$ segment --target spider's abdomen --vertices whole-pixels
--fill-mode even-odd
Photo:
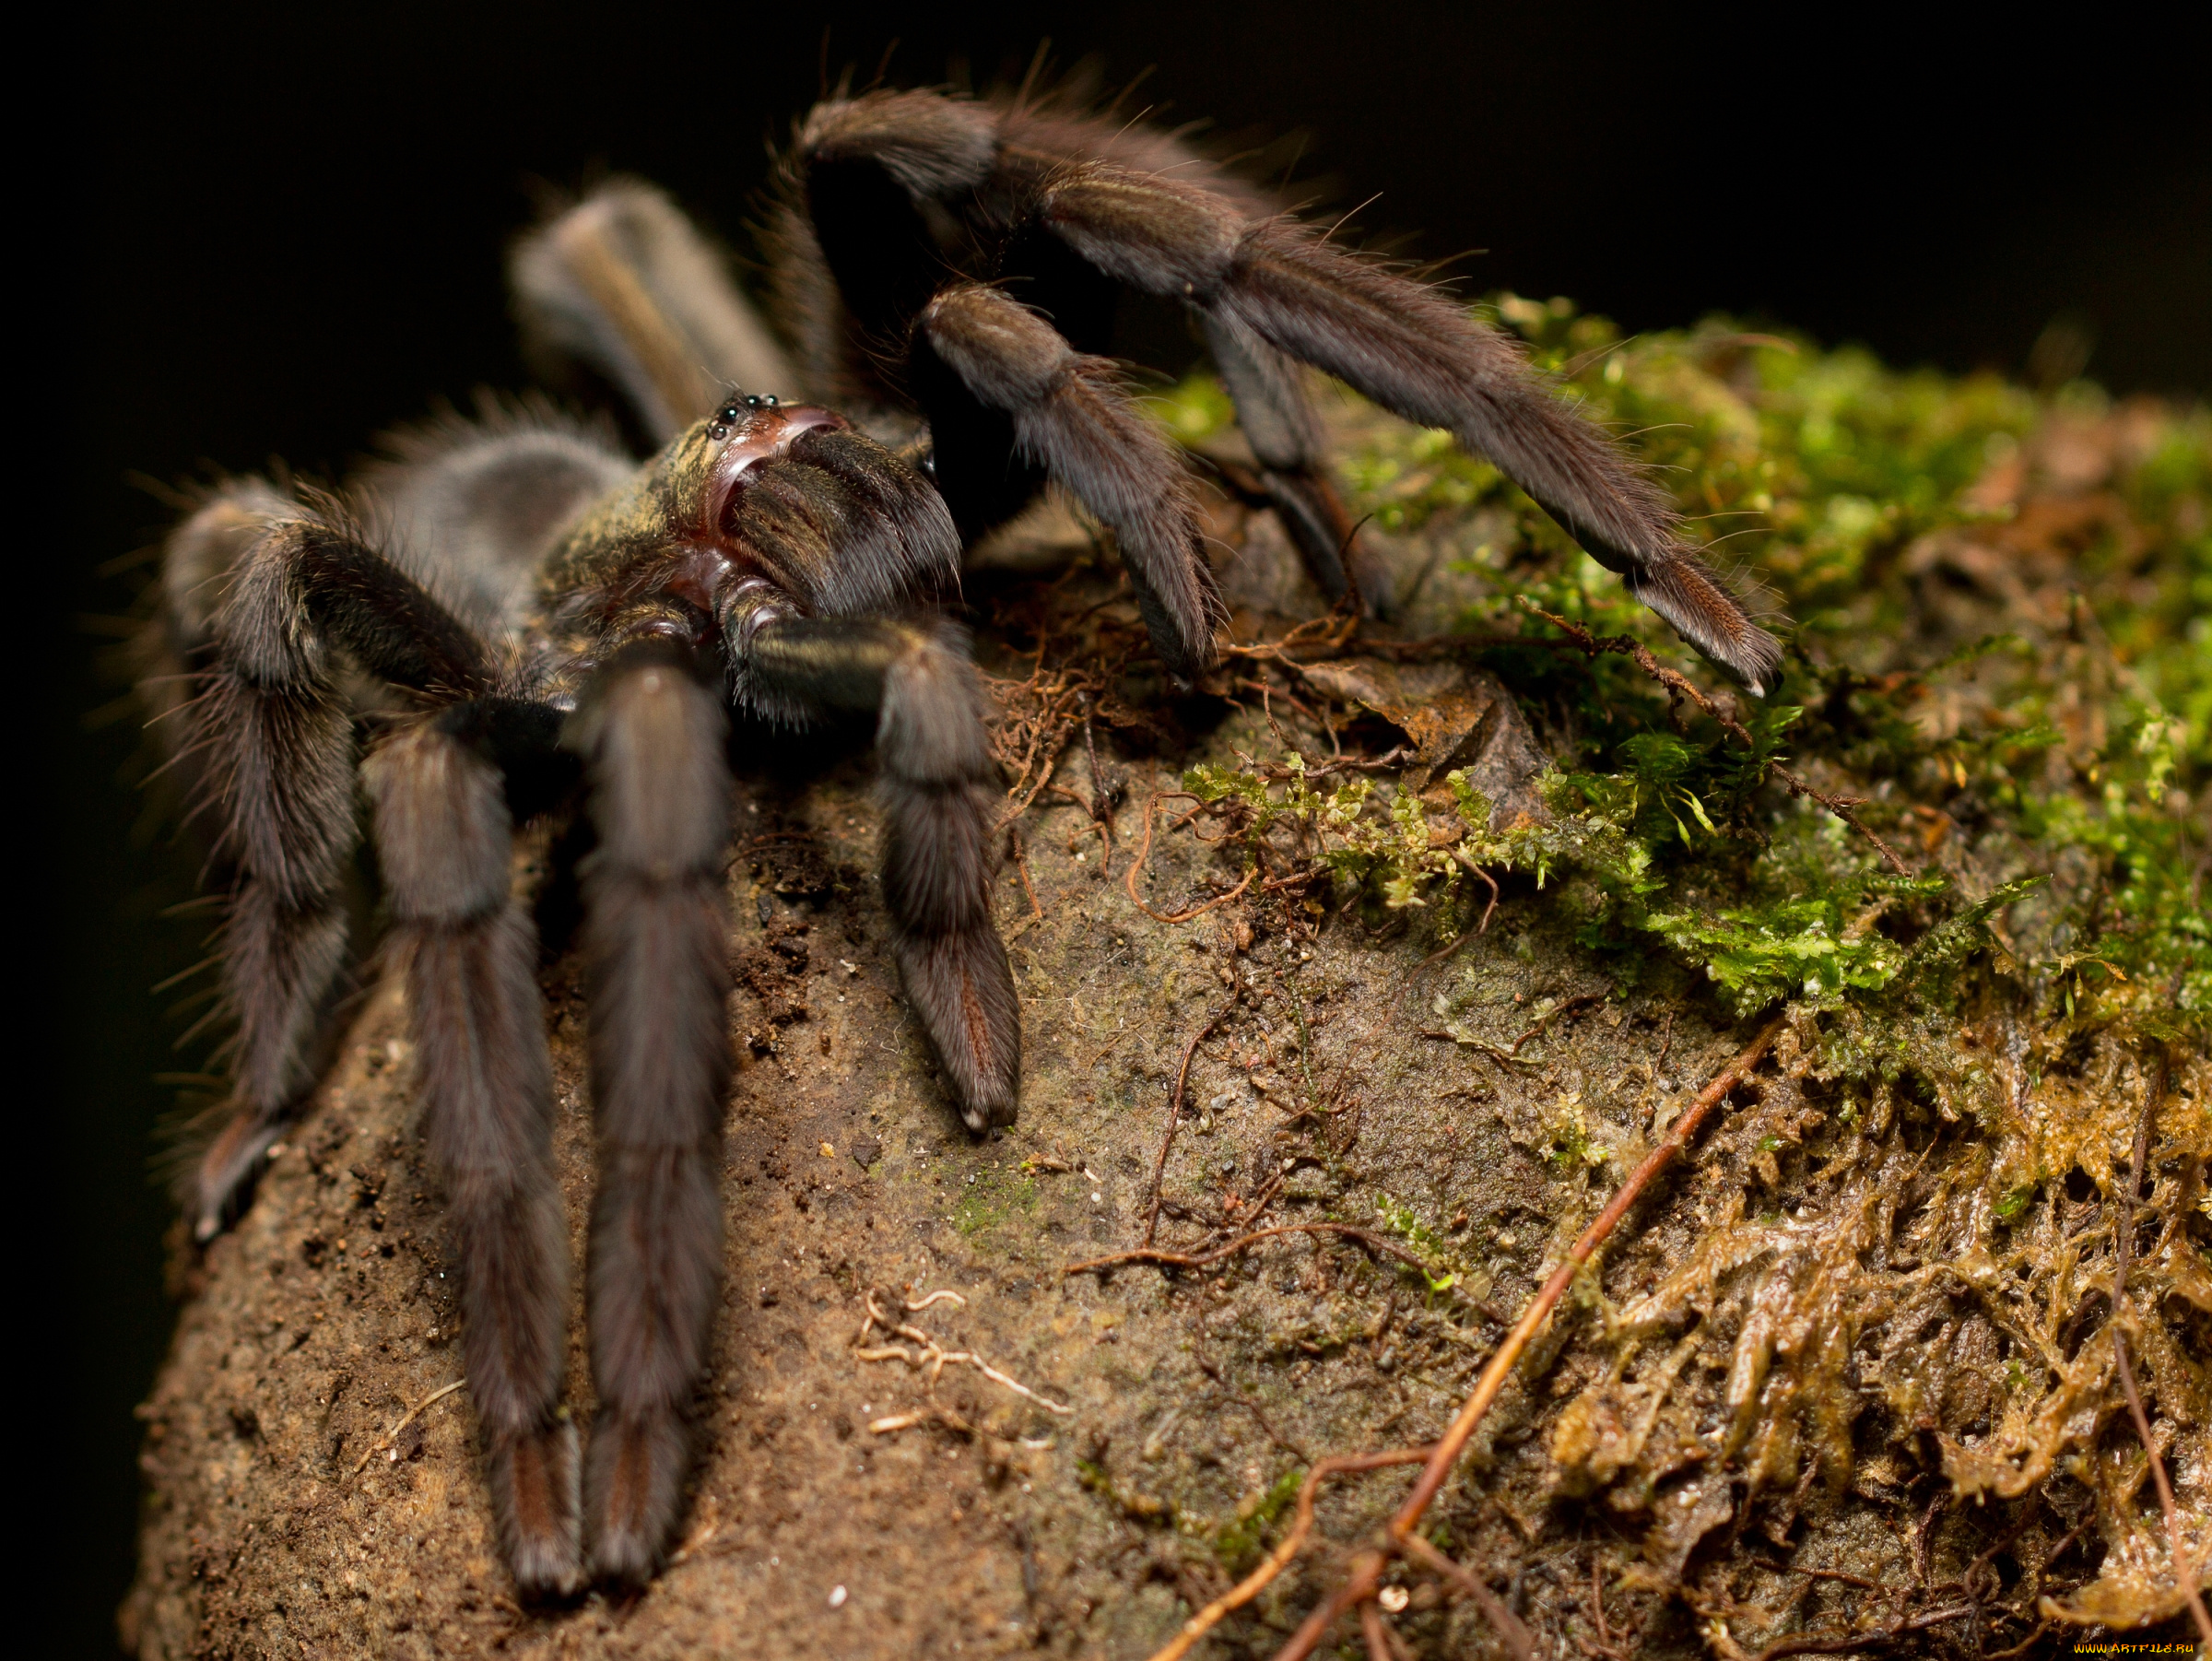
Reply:
[[[496,634],[519,628],[539,571],[566,525],[631,477],[635,465],[604,434],[539,408],[490,411],[483,423],[453,423],[400,436],[400,459],[368,474],[358,493],[367,526],[377,542],[478,629]]]

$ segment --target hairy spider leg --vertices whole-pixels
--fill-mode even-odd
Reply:
[[[964,1123],[976,1134],[1015,1122],[1019,1090],[1021,1019],[1007,958],[991,916],[989,884],[994,866],[994,774],[979,687],[962,632],[947,624],[789,616],[759,586],[733,595],[725,609],[724,634],[747,676],[792,707],[878,712],[879,794],[886,818],[882,878],[902,980],[951,1082]]]
[[[1165,133],[1023,104],[1000,107],[912,91],[875,93],[818,105],[804,123],[792,160],[807,217],[788,208],[777,227],[785,307],[821,345],[820,313],[841,310],[852,331],[871,341],[892,338],[947,277],[947,253],[921,209],[925,203],[940,220],[964,217],[973,247],[956,261],[997,282],[1051,324],[1078,354],[1102,353],[1110,346],[1121,282],[1035,220],[1038,192],[1064,172],[1105,161],[1140,174],[1207,179],[1210,195],[1250,219],[1271,214],[1272,204]],[[1324,436],[1291,364],[1251,332],[1206,318],[1208,342],[1260,465],[1260,485],[1324,593],[1334,601],[1354,583],[1369,610],[1386,614],[1392,602],[1386,569],[1361,555],[1350,519],[1329,478]],[[939,478],[955,496],[991,493],[1006,469],[1004,453],[949,469],[939,456]],[[835,278],[835,300],[811,291],[801,274],[818,260]],[[1003,501],[984,529],[1019,510],[1036,487],[1033,477],[1008,507]],[[924,390],[907,386],[936,427],[939,415]],[[838,359],[842,374],[867,377],[868,362]],[[1165,653],[1173,637],[1154,629]]]
[[[653,1576],[678,1514],[692,1447],[688,1408],[705,1361],[722,1262],[721,1136],[731,1064],[727,1013],[729,920],[724,866],[732,811],[724,713],[687,644],[648,637],[618,650],[595,677],[564,739],[583,758],[597,844],[582,880],[591,1075],[598,1127],[598,1183],[593,1208],[588,1283],[593,1374],[600,1405],[588,1455],[585,1483],[593,1569],[602,1578],[639,1584]]]
[[[582,361],[610,379],[629,402],[653,445],[663,444],[711,410],[729,386],[788,395],[797,383],[781,347],[732,284],[722,256],[661,192],[637,180],[615,180],[595,189],[586,198],[518,243],[510,263],[529,357],[548,370]]]
[[[964,1122],[976,1133],[1014,1121],[1019,1080],[1019,1017],[1007,962],[989,913],[994,766],[983,720],[983,699],[961,630],[900,616],[957,582],[959,538],[941,495],[880,445],[839,425],[794,426],[814,414],[765,411],[746,418],[763,426],[794,421],[782,457],[748,473],[734,522],[737,546],[711,602],[738,704],[774,720],[803,725],[835,709],[877,712],[880,797],[886,816],[882,877],[903,984],[946,1069]]]
[[[1032,495],[1041,480],[1056,481],[1112,532],[1147,630],[1171,673],[1186,680],[1208,668],[1215,657],[1214,633],[1224,611],[1205,552],[1199,516],[1183,460],[1159,423],[1146,417],[1124,390],[1112,359],[1078,355],[1048,322],[999,289],[963,284],[939,292],[926,304],[915,326],[910,371],[912,393],[929,419],[937,481],[962,535],[972,536],[1006,516],[1004,481],[1012,474]]]
[[[1335,601],[1351,586],[1369,613],[1387,618],[1397,607],[1387,567],[1362,553],[1353,523],[1329,476],[1326,439],[1293,361],[1230,316],[1208,313],[1202,321],[1213,359],[1237,411],[1239,425],[1260,465],[1261,487],[1324,594]]]
[[[1680,536],[1678,517],[1665,492],[1612,442],[1535,377],[1516,347],[1433,290],[1334,247],[1308,228],[1281,218],[1252,219],[1233,202],[1202,187],[1104,166],[1065,171],[1039,193],[1039,220],[1098,268],[1142,291],[1182,299],[1209,318],[1221,318],[1232,348],[1246,336],[1334,375],[1384,408],[1421,426],[1449,430],[1463,446],[1491,460],[1685,639],[1758,694],[1773,682],[1781,649]]]
[[[315,1079],[314,1046],[342,990],[348,931],[341,892],[343,869],[357,842],[352,723],[336,681],[336,647],[382,681],[436,700],[488,689],[488,655],[474,636],[417,582],[329,516],[301,512],[271,522],[229,573],[229,589],[214,618],[214,665],[192,713],[201,810],[216,820],[216,860],[238,873],[224,929],[223,989],[237,1020],[234,1114],[199,1160],[188,1202],[195,1237],[204,1241],[219,1231],[289,1113]]]
[[[453,707],[380,747],[362,765],[396,947],[404,968],[431,1153],[446,1195],[449,1238],[460,1265],[465,1370],[486,1449],[493,1505],[506,1555],[524,1596],[571,1594],[582,1582],[575,1428],[559,1410],[566,1353],[568,1229],[552,1164],[553,1085],[536,969],[536,931],[510,883],[512,834],[507,781],[540,769],[558,732],[558,713],[541,705],[479,701]]]

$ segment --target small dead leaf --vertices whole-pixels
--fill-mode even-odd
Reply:
[[[1406,786],[1419,795],[1452,770],[1465,769],[1470,784],[1492,802],[1492,824],[1502,829],[1523,816],[1540,817],[1542,809],[1532,783],[1548,763],[1512,698],[1495,675],[1452,661],[1404,665],[1371,658],[1306,666],[1302,674],[1315,687],[1380,715],[1403,730],[1415,746],[1418,760],[1405,772]]]

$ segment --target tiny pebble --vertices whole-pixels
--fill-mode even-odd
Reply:
[[[1382,1587],[1377,1594],[1377,1602],[1386,1611],[1395,1613],[1402,1611],[1406,1608],[1409,1601],[1409,1594],[1406,1588],[1401,1585],[1391,1584]]]
[[[821,1158],[834,1158],[836,1150],[832,1143],[825,1140],[819,1144],[819,1152]]]
[[[838,1584],[830,1592],[828,1599],[829,1607],[834,1609],[842,1606],[848,1597],[847,1588],[842,1584]]]

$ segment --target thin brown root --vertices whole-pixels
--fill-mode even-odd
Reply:
[[[1430,1455],[1410,1494],[1388,1525],[1377,1548],[1358,1553],[1340,1584],[1319,1604],[1276,1655],[1275,1661],[1302,1661],[1318,1648],[1340,1617],[1376,1595],[1390,1560],[1400,1555],[1428,1563],[1435,1549],[1417,1535],[1418,1526],[1532,1339],[1541,1331],[1568,1286],[1653,1180],[1741,1079],[1763,1058],[1783,1029],[1787,1017],[1776,1017],[1699,1094],[1578,1239],[1495,1351],[1454,1420]],[[1280,1547],[1263,1570],[1271,1580],[1288,1557]],[[1153,1661],[1172,1661],[1187,1645],[1161,1652]],[[1497,1628],[1513,1644],[1515,1623]],[[1453,1582],[1464,1586],[1476,1579],[1470,1575]]]
[[[1179,792],[1155,792],[1147,801],[1144,815],[1143,831],[1136,855],[1125,875],[1124,888],[1132,901],[1148,917],[1164,924],[1178,924],[1191,920],[1226,904],[1241,896],[1260,873],[1257,864],[1234,889],[1194,908],[1170,914],[1156,912],[1136,892],[1136,881],[1147,860],[1152,841],[1154,815],[1159,802],[1167,796],[1185,794]]]
[[[1371,1250],[1397,1259],[1427,1274],[1429,1266],[1412,1253],[1371,1232],[1348,1225],[1322,1222],[1277,1226],[1253,1231],[1205,1253],[1188,1254],[1148,1248],[1112,1255],[1067,1266],[1061,1273],[1065,1276],[1134,1264],[1151,1264],[1164,1266],[1202,1267],[1241,1251],[1265,1238],[1296,1233],[1330,1233],[1354,1239]]]
[[[2121,1213],[2116,1238],[2115,1300],[2112,1325],[2115,1360],[2130,1413],[2147,1457],[2166,1525],[2176,1584],[2185,1597],[2206,1652],[2212,1654],[2212,1618],[2197,1587],[2194,1568],[2184,1547],[2180,1516],[2162,1458],[2155,1442],[2134,1373],[2123,1315],[2132,1307],[2127,1279],[2135,1225],[2135,1211],[2148,1155],[2153,1122],[2167,1091],[2171,1065],[2169,1052],[2161,1043],[2152,1081],[2137,1127],[2129,1179],[2121,1193]]]
[[[1165,1162],[1177,1132],[1191,1065],[1199,1045],[1210,1035],[1233,1008],[1238,999],[1233,995],[1215,1012],[1192,1038],[1181,1060],[1151,1182],[1151,1189],[1143,1244],[1149,1249],[1155,1237],[1161,1201],[1161,1190]],[[1147,841],[1150,821],[1147,815]]]
[[[1542,1326],[1575,1275],[1648,1186],[1734,1087],[1764,1056],[1783,1030],[1787,1017],[1777,1017],[1700,1092],[1671,1127],[1665,1138],[1637,1166],[1596,1219],[1583,1231],[1491,1359],[1390,1528],[1393,1542],[1402,1542],[1412,1532],[1446,1479],[1457,1457],[1501,1389],[1523,1350]]]
[[[1534,1653],[1534,1638],[1526,1627],[1481,1579],[1441,1551],[1418,1532],[1411,1532],[1401,1541],[1401,1549],[1409,1557],[1468,1595],[1503,1639],[1515,1661],[1528,1661]]]
[[[1292,1526],[1268,1557],[1246,1578],[1191,1617],[1170,1643],[1153,1655],[1148,1661],[1178,1661],[1223,1618],[1249,1602],[1277,1578],[1301,1551],[1312,1527],[1314,1498],[1319,1482],[1326,1477],[1420,1462],[1430,1455],[1429,1448],[1412,1448],[1361,1455],[1333,1456],[1315,1463],[1307,1473],[1299,1492]]]

